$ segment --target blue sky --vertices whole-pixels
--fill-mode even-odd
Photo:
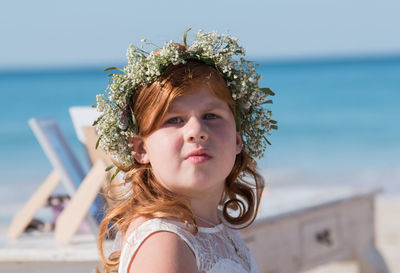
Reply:
[[[216,30],[220,32],[229,31],[232,35],[237,36],[251,57],[259,58],[278,59],[358,55],[400,54],[400,15],[400,0],[340,0],[330,1],[312,0],[292,1],[286,0],[234,1],[217,0],[187,1],[170,0],[166,1],[132,1],[74,0],[62,1],[52,0],[20,1],[3,1],[0,5],[0,68],[49,67],[101,65],[108,65],[125,62],[125,50],[130,43],[137,43],[145,37],[159,44],[166,40],[180,40],[184,29],[192,27],[194,32],[201,28],[207,31]]]

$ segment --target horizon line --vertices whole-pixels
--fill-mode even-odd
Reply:
[[[246,57],[251,61],[265,65],[282,65],[311,64],[334,63],[377,61],[400,60],[400,52],[394,53],[383,53],[361,54],[322,55],[310,56],[276,57],[254,56]],[[110,61],[108,65],[104,63],[81,63],[58,65],[29,65],[17,67],[1,66],[0,64],[0,75],[22,73],[51,73],[74,72],[93,72],[101,68],[101,71],[110,66],[116,66],[123,67],[127,65],[119,61],[114,62]]]

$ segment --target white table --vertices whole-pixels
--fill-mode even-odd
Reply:
[[[363,190],[351,188],[309,188],[303,187],[281,187],[264,193],[257,219],[250,228],[241,231],[242,236],[253,253],[261,273],[293,273],[307,270],[319,265],[340,260],[355,260],[359,263],[360,273],[385,273],[389,272],[384,260],[375,246],[374,213],[374,198],[379,190]]]
[[[241,233],[255,257],[261,273],[294,273],[309,269],[321,264],[346,259],[353,259],[359,262],[361,273],[387,273],[388,269],[383,259],[375,247],[374,228],[374,198],[377,193],[376,189],[362,191],[349,188],[306,188],[302,186],[297,188],[291,187],[284,187],[265,192],[257,219],[252,226]],[[54,239],[52,234],[43,234],[39,236],[24,235],[16,240],[10,241],[3,237],[0,241],[0,272],[14,273],[57,272],[91,272],[100,260],[97,249],[95,236],[88,234],[75,236],[69,245],[58,244]],[[110,250],[112,242],[107,242],[106,249]]]
[[[44,233],[39,235],[34,235],[24,234],[19,238],[15,240],[8,240],[3,236],[0,241],[0,272],[15,273],[23,273],[63,272],[92,272],[99,263],[100,259],[97,249],[96,240],[95,236],[91,234],[81,234],[75,235],[70,244],[64,245],[57,243],[54,239],[54,234],[48,233]],[[112,242],[106,242],[105,249],[111,249]]]

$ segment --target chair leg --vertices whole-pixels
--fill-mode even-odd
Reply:
[[[31,221],[39,209],[44,206],[47,200],[56,187],[60,181],[60,176],[54,169],[45,180],[30,198],[25,204],[22,208],[14,217],[8,229],[7,236],[8,238],[13,239],[17,238],[20,236]]]
[[[106,179],[105,164],[102,160],[98,160],[93,166],[68,204],[59,216],[56,222],[55,233],[55,239],[59,242],[66,244],[70,241],[84,219],[88,214],[90,207],[95,199]]]

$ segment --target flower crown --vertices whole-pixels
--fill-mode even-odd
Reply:
[[[223,78],[230,89],[235,102],[236,122],[237,130],[241,132],[243,140],[243,147],[250,156],[260,158],[262,157],[269,142],[265,135],[270,135],[270,129],[277,129],[276,121],[272,119],[272,112],[264,108],[264,104],[273,103],[266,97],[275,95],[269,88],[261,88],[257,85],[262,76],[256,74],[255,64],[245,59],[245,51],[237,42],[237,38],[223,34],[219,35],[215,32],[206,33],[201,30],[197,33],[192,44],[188,46],[186,39],[189,29],[184,32],[183,41],[184,45],[177,44],[172,41],[165,42],[163,47],[150,52],[143,51],[143,46],[139,47],[130,45],[127,51],[128,65],[123,68],[111,67],[104,70],[118,70],[110,75],[112,78],[104,94],[97,95],[97,110],[102,113],[94,123],[99,134],[99,138],[96,147],[100,146],[105,152],[111,154],[113,159],[126,166],[131,165],[134,161],[133,153],[128,139],[137,134],[138,127],[133,113],[132,96],[140,87],[148,85],[156,81],[166,68],[171,65],[185,64],[189,60],[200,61],[215,68]],[[148,45],[154,45],[143,39],[142,43]]]

